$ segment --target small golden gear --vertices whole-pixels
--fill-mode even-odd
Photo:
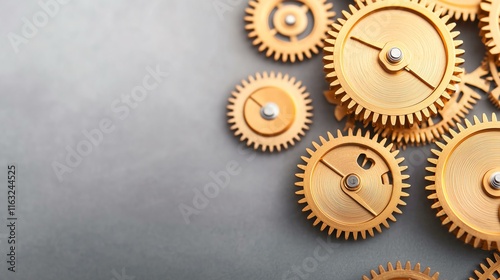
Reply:
[[[499,24],[500,12],[500,1],[487,0],[483,0],[480,5],[481,11],[480,10],[479,20],[480,34],[482,38],[483,42],[488,50],[489,54],[493,56],[493,59],[497,65],[500,64],[500,28]]]
[[[334,114],[336,120],[340,122],[341,121],[346,118],[346,122],[345,126],[343,130],[346,131],[349,129],[355,129],[356,120],[354,116],[348,112],[347,108],[346,107],[341,105],[340,100],[336,99],[335,100],[335,95],[333,90],[327,90],[329,91],[324,91],[324,95],[329,103],[335,105]]]
[[[439,273],[437,272],[431,276],[431,272],[430,268],[427,268],[423,271],[421,271],[421,266],[418,262],[412,269],[411,263],[407,262],[404,267],[400,261],[398,261],[395,268],[389,261],[387,267],[387,271],[381,264],[378,268],[379,272],[372,270],[370,271],[371,277],[363,276],[363,280],[439,280]]]
[[[425,188],[432,192],[427,198],[433,201],[432,208],[437,210],[437,215],[445,226],[458,238],[468,244],[487,250],[499,249],[500,240],[500,144],[500,124],[497,120],[497,116],[493,113],[491,122],[485,114],[482,122],[475,116],[473,126],[469,120],[465,120],[466,128],[458,123],[459,133],[450,130],[452,137],[443,136],[445,143],[435,142],[440,149],[431,151],[438,157],[428,159],[433,166],[426,168],[432,175],[425,178],[433,183]]]
[[[495,280],[500,279],[500,256],[496,253],[495,253],[493,258],[487,258],[486,260],[487,264],[481,264],[480,266],[483,271],[484,272],[481,272],[475,269],[475,273],[477,278],[469,278],[469,280]]]
[[[329,236],[336,230],[336,237],[340,238],[344,234],[346,240],[352,235],[356,241],[359,235],[364,239],[369,235],[374,237],[374,230],[382,232],[381,224],[389,228],[388,220],[395,221],[394,213],[402,214],[399,205],[407,205],[401,198],[410,196],[402,190],[411,186],[403,182],[410,177],[402,172],[408,168],[400,165],[405,158],[397,158],[399,151],[391,151],[392,144],[386,145],[386,140],[377,143],[378,135],[371,137],[368,131],[363,137],[361,129],[354,134],[350,129],[345,137],[339,129],[337,139],[329,132],[327,140],[320,136],[321,145],[313,142],[314,150],[306,149],[310,157],[302,157],[306,165],[299,164],[298,168],[304,171],[295,175],[300,179],[295,185],[301,189],[295,193],[303,198],[299,199],[299,204],[306,204],[302,212],[312,211],[307,218],[314,219],[313,226],[320,224],[322,232],[328,227]]]
[[[295,141],[300,141],[300,136],[304,136],[311,123],[312,111],[311,101],[305,87],[294,78],[287,75],[263,72],[263,74],[257,73],[255,77],[249,76],[248,81],[243,80],[242,85],[238,85],[229,100],[228,111],[229,123],[236,136],[240,136],[241,141],[247,141],[248,146],[253,145],[254,149],[261,147],[263,152],[268,150],[272,153],[275,149],[281,152],[281,148],[287,149],[289,145],[294,145]]]
[[[493,82],[495,84],[494,85],[493,89],[488,91],[488,96],[491,102],[498,108],[500,108],[500,74],[496,65],[495,62],[494,58],[490,55],[486,61],[487,67],[489,70],[490,75],[489,80]]]
[[[475,21],[478,13],[479,13],[481,0],[434,0],[435,4],[437,9],[444,9],[443,13],[447,13],[450,17],[454,17],[457,21],[461,19],[465,21]]]
[[[253,45],[259,46],[259,51],[266,52],[267,57],[273,56],[275,61],[281,60],[284,62],[290,61],[295,63],[296,59],[302,61],[304,57],[311,58],[313,53],[316,55],[323,46],[323,41],[326,37],[326,33],[333,20],[335,13],[332,9],[334,5],[323,0],[299,0],[295,1],[283,0],[251,0],[246,11],[245,21],[249,23],[244,28],[249,31],[248,37],[253,39]],[[312,21],[308,13],[312,14]]]
[[[464,71],[458,66],[465,61],[460,57],[465,51],[457,49],[463,42],[454,39],[459,35],[458,31],[451,32],[457,24],[448,22],[449,16],[440,17],[440,11],[434,11],[435,6],[419,0],[392,1],[388,0],[370,0],[365,3],[357,1],[358,8],[350,4],[350,12],[343,11],[345,19],[341,18],[332,27],[325,42],[324,70],[331,89],[336,89],[335,94],[348,109],[360,119],[385,126],[410,126],[416,123],[420,123],[437,114],[455,90],[455,84],[460,82],[459,74]]]
[[[438,112],[438,116],[434,118],[430,118],[419,126],[415,124],[412,128],[391,128],[379,129],[377,126],[375,132],[381,131],[381,137],[390,137],[397,147],[403,147],[407,145],[424,145],[435,141],[439,139],[458,123],[462,123],[466,116],[481,97],[472,87],[477,88],[485,92],[489,91],[490,85],[486,78],[482,78],[488,74],[488,70],[482,65],[472,72],[462,76],[462,81],[457,87],[457,91],[451,97],[450,101],[444,105],[446,106]]]

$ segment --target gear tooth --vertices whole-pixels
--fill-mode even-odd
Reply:
[[[313,140],[312,144],[317,151],[321,146],[314,141]]]
[[[394,267],[392,263],[390,262],[388,262],[387,267],[388,271],[394,271]],[[384,268],[382,267],[384,266],[379,266],[379,269],[381,273],[382,273],[386,272]]]
[[[302,212],[306,212],[311,211],[311,209],[309,205],[305,206],[302,210]]]
[[[336,232],[336,237],[338,240],[341,236],[343,232],[341,231],[343,230],[337,229]]]
[[[332,234],[334,230],[334,228],[330,226],[328,231],[328,235],[332,235]]]
[[[326,223],[322,223],[320,230],[323,231],[326,229],[327,225]]]
[[[296,173],[295,176],[301,179],[304,179],[304,173]]]
[[[315,216],[314,212],[311,212],[307,217],[308,220],[313,219]]]
[[[373,279],[379,275],[375,272],[377,271],[371,270],[370,273],[372,277],[372,279]]]

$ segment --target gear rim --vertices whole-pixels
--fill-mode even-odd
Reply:
[[[439,273],[437,272],[431,275],[431,269],[428,267],[422,271],[420,263],[414,264],[416,265],[412,268],[411,262],[407,261],[403,267],[401,261],[397,261],[395,268],[390,261],[387,265],[387,270],[380,264],[378,268],[378,272],[374,270],[370,270],[370,276],[363,276],[361,280],[386,280],[401,279],[424,280],[439,280]]]

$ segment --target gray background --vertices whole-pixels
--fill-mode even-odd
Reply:
[[[0,120],[0,165],[1,169],[0,214],[0,279],[176,279],[282,279],[293,265],[299,266],[314,253],[318,238],[325,240],[327,235],[314,228],[300,209],[294,191],[296,164],[314,139],[344,125],[335,121],[332,114],[333,107],[325,101],[321,92],[326,88],[320,57],[293,65],[273,62],[255,50],[247,39],[243,21],[246,1],[220,1],[231,5],[231,9],[219,17],[211,1],[123,1],[71,1],[16,53],[7,38],[10,32],[21,33],[24,17],[30,18],[41,9],[36,2],[1,0],[0,5],[0,58]],[[406,150],[403,154],[409,159],[412,186],[404,213],[390,229],[365,241],[335,241],[334,252],[307,275],[308,279],[358,279],[386,261],[409,260],[440,271],[443,279],[466,279],[490,253],[464,245],[441,227],[426,198],[423,157],[429,155],[430,146]],[[230,91],[246,76],[265,69],[289,73],[303,81],[314,99],[315,115],[313,128],[296,147],[279,154],[264,154],[247,150],[233,137],[226,124],[225,107]],[[6,271],[6,165],[13,162],[18,164],[18,272],[13,274]],[[64,162],[66,146],[74,147],[85,138],[81,131],[95,129],[103,118],[111,118],[116,128],[60,183],[50,165],[55,161]],[[186,224],[179,210],[180,203],[191,205],[195,190],[212,181],[208,172],[224,170],[227,162],[236,161],[242,169],[208,206]],[[142,82],[147,66],[170,70],[170,76],[122,121],[111,110],[112,102]],[[466,53],[466,68],[469,72],[479,66],[484,53],[475,23],[459,24]],[[494,108],[484,96],[473,112],[493,112]],[[334,1],[338,14],[350,1]]]

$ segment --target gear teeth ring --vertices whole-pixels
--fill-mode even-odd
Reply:
[[[419,262],[412,269],[411,263],[407,261],[404,267],[400,261],[398,261],[395,268],[389,261],[386,270],[381,264],[378,268],[379,272],[372,270],[370,271],[371,276],[363,276],[362,279],[365,280],[378,280],[401,279],[424,280],[439,280],[439,273],[437,272],[431,275],[431,270],[428,266],[424,271],[421,271],[421,266]]]
[[[253,146],[256,151],[259,147],[263,151],[280,151],[294,145],[305,133],[312,121],[312,101],[301,82],[287,75],[264,72],[248,77],[248,81],[243,80],[241,85],[237,85],[229,100],[227,117],[230,128],[241,141],[246,141],[248,146]]]
[[[494,257],[492,258],[487,258],[486,260],[487,264],[482,264],[480,265],[482,272],[478,271],[480,270],[475,270],[474,272],[477,278],[472,278],[474,277],[469,278],[469,280],[482,280],[499,279],[500,277],[500,256],[498,253],[494,253]]]
[[[369,236],[374,236],[374,232],[382,232],[382,225],[389,229],[389,220],[396,222],[395,213],[401,214],[400,206],[407,205],[402,199],[410,195],[403,191],[411,186],[403,182],[410,177],[403,173],[408,167],[400,165],[405,159],[398,156],[399,151],[391,151],[393,144],[386,145],[386,138],[378,143],[378,135],[371,137],[368,131],[364,136],[360,129],[355,133],[350,129],[345,137],[339,129],[336,138],[329,132],[327,139],[320,137],[320,144],[313,142],[314,150],[307,149],[308,157],[301,157],[305,163],[297,166],[303,172],[295,174],[299,180],[295,185],[300,189],[295,193],[301,197],[298,202],[304,205],[303,212],[310,212],[306,219],[312,219],[314,226],[320,225],[321,231],[328,229],[328,235],[335,233],[336,238],[344,236],[347,241],[352,236],[356,241],[360,235],[365,240]]]

